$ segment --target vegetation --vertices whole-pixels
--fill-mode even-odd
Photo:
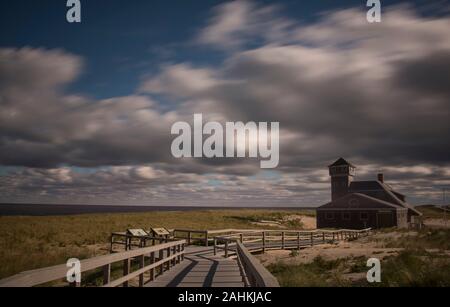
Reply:
[[[384,244],[386,247],[401,248],[405,248],[413,250],[422,249],[431,249],[446,250],[450,250],[450,229],[422,229],[416,234],[411,234],[405,233],[399,237],[395,238],[388,238],[384,239]]]
[[[209,229],[238,228],[258,228],[251,222],[260,219],[270,219],[275,216],[281,218],[289,215],[306,213],[311,214],[311,212],[258,210],[208,210],[203,211],[167,212],[132,213],[128,214],[106,214],[67,216],[28,217],[0,216],[0,277],[3,278],[24,271],[63,263],[69,258],[75,257],[81,259],[107,253],[108,249],[107,244],[111,232],[118,231],[124,231],[128,228],[139,228],[148,229],[152,227],[180,228],[204,230]],[[287,228],[292,225],[282,225]]]
[[[267,266],[268,268],[277,278],[282,286],[287,287],[346,287],[350,286],[373,287],[422,287],[439,286],[446,287],[450,286],[450,258],[446,255],[427,252],[423,250],[408,250],[401,251],[398,255],[390,256],[383,260],[382,265],[381,278],[382,282],[369,284],[366,279],[365,275],[368,269],[366,265],[367,258],[363,257],[337,259],[327,261],[320,257],[316,257],[311,263],[303,264],[289,265],[281,262]],[[360,273],[358,279],[353,280],[348,276]]]

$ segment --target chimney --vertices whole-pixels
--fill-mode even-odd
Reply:
[[[384,181],[384,175],[381,173],[380,173],[376,176],[378,177],[378,181],[379,181],[383,183]]]

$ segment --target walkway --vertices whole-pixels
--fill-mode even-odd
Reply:
[[[156,280],[145,285],[145,287],[244,287],[241,274],[236,260],[223,258],[220,254],[214,256],[212,247],[187,246],[185,253],[185,260],[167,272],[157,278]]]

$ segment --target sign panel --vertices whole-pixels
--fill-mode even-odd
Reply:
[[[127,232],[133,236],[147,236],[148,234],[142,229],[128,229]]]
[[[152,232],[153,231],[155,235],[162,236],[166,236],[170,235],[170,233],[167,229],[163,228],[152,228]]]

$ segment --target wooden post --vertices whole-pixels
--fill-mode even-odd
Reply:
[[[225,243],[225,258],[228,258],[228,240],[226,240]]]
[[[264,230],[262,233],[263,238],[262,245],[263,253],[265,253],[266,245],[266,233]]]
[[[324,244],[326,240],[325,236],[325,232],[323,232],[323,242]]]
[[[159,261],[163,260],[164,256],[164,251],[161,249],[159,252],[159,259],[158,259]],[[164,272],[164,266],[162,262],[160,266],[159,265],[160,269],[160,274],[161,276]]]
[[[181,247],[181,249],[183,252],[183,254],[181,255],[181,259],[183,262],[184,258],[185,244],[183,243]]]
[[[110,253],[114,252],[113,251],[113,241],[114,243],[113,239],[113,235],[111,233],[110,240]]]
[[[209,240],[208,231],[205,231],[205,246],[208,247],[209,241],[208,243]]]
[[[188,239],[187,244],[190,245],[191,245],[191,233],[192,232],[188,231]]]
[[[155,278],[155,269],[153,268],[151,269],[150,270],[150,281],[153,281]],[[155,262],[155,252],[152,252],[150,255],[150,264],[156,263]]]
[[[145,255],[141,255],[140,257],[139,255],[139,267],[140,269],[144,268],[145,263],[144,256]],[[144,285],[144,273],[143,273],[139,275],[139,287],[143,287]]]
[[[311,231],[310,236],[311,246],[314,246],[314,239],[313,234]]]
[[[243,235],[241,232],[240,237],[240,242],[243,243]]]
[[[170,270],[171,265],[171,261],[169,259],[167,262],[166,260],[167,270]],[[167,257],[170,257],[171,253],[171,248],[167,248],[166,251],[167,249]]]
[[[123,276],[125,276],[129,274],[130,273],[131,263],[131,259],[125,259],[123,265]],[[123,283],[123,287],[127,287],[129,286],[129,282],[127,281]]]
[[[103,285],[106,285],[110,283],[111,271],[111,264],[106,264],[108,265],[103,266]]]
[[[214,255],[217,255],[217,240],[218,239],[214,238]]]
[[[301,246],[300,239],[300,232],[297,232],[297,247],[299,251],[300,249],[300,244]]]
[[[285,233],[283,230],[282,235],[282,248],[284,251],[285,247]]]

